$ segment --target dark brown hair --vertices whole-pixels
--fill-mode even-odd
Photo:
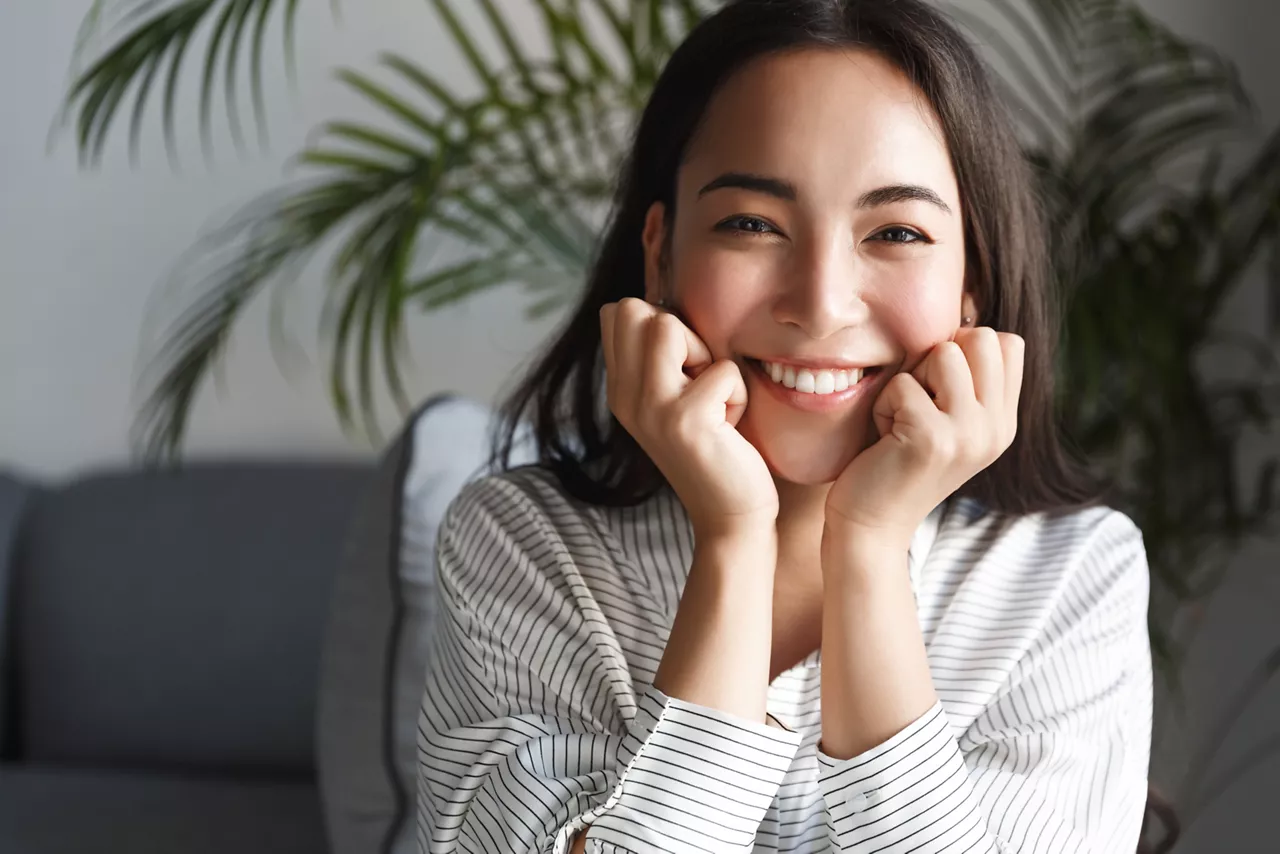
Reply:
[[[1097,493],[1084,471],[1064,449],[1055,418],[1053,373],[1059,314],[1048,258],[1048,243],[1034,177],[977,53],[943,14],[923,0],[735,0],[696,26],[666,64],[637,125],[630,153],[623,164],[610,218],[582,297],[568,321],[502,406],[502,428],[494,446],[498,461],[507,464],[518,423],[528,418],[541,463],[551,468],[569,493],[594,505],[638,504],[665,484],[659,471],[606,408],[598,310],[627,296],[644,298],[644,265],[641,235],[646,212],[654,201],[664,202],[669,230],[674,219],[677,172],[687,146],[715,92],[738,68],[763,55],[806,48],[871,50],[902,71],[924,95],[940,119],[957,179],[964,216],[967,279],[984,325],[1021,335],[1027,341],[1017,438],[1002,457],[959,490],[993,510],[1010,513],[1065,510],[1093,502]]]

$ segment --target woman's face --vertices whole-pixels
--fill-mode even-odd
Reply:
[[[662,204],[651,207],[644,232],[648,299],[670,301],[716,357],[737,361],[747,384],[748,406],[737,428],[762,454],[777,478],[802,485],[832,482],[852,459],[877,439],[871,410],[876,396],[892,373],[913,368],[934,345],[951,337],[973,305],[964,292],[965,264],[962,218],[957,185],[939,123],[923,96],[893,66],[867,52],[808,50],[762,57],[733,76],[714,97],[680,167],[669,268],[660,265],[664,229]]]

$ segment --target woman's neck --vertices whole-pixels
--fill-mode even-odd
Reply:
[[[779,498],[779,508],[777,524],[780,573],[787,575],[798,575],[812,579],[820,578],[820,547],[825,515],[825,503],[831,484],[803,485],[774,478]]]

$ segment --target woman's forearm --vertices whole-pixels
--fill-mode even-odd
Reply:
[[[694,558],[666,648],[653,685],[667,695],[764,724],[772,643],[772,601],[777,552],[777,531],[772,525],[747,533],[696,538]]]
[[[906,552],[863,547],[842,538],[823,538],[824,599],[821,684],[822,722],[822,748],[830,757],[850,758],[880,744],[929,710],[937,700],[910,582]]]

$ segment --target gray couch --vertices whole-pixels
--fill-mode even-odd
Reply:
[[[238,462],[190,464],[177,471],[99,473],[54,487],[0,473],[0,850],[4,854],[91,854],[99,852],[186,854],[315,854],[327,850],[315,751],[317,688],[330,595],[353,510],[375,470],[372,465]]]
[[[472,400],[444,394],[426,401],[374,465],[232,463],[189,465],[176,472],[107,472],[50,488],[0,472],[0,854],[415,854],[416,715],[428,653],[434,598],[434,539],[445,508],[465,483],[485,470],[492,412]],[[1178,834],[1170,806],[1152,793],[1148,818],[1167,842],[1140,851],[1166,851]],[[525,433],[512,463],[529,462],[533,454]]]

